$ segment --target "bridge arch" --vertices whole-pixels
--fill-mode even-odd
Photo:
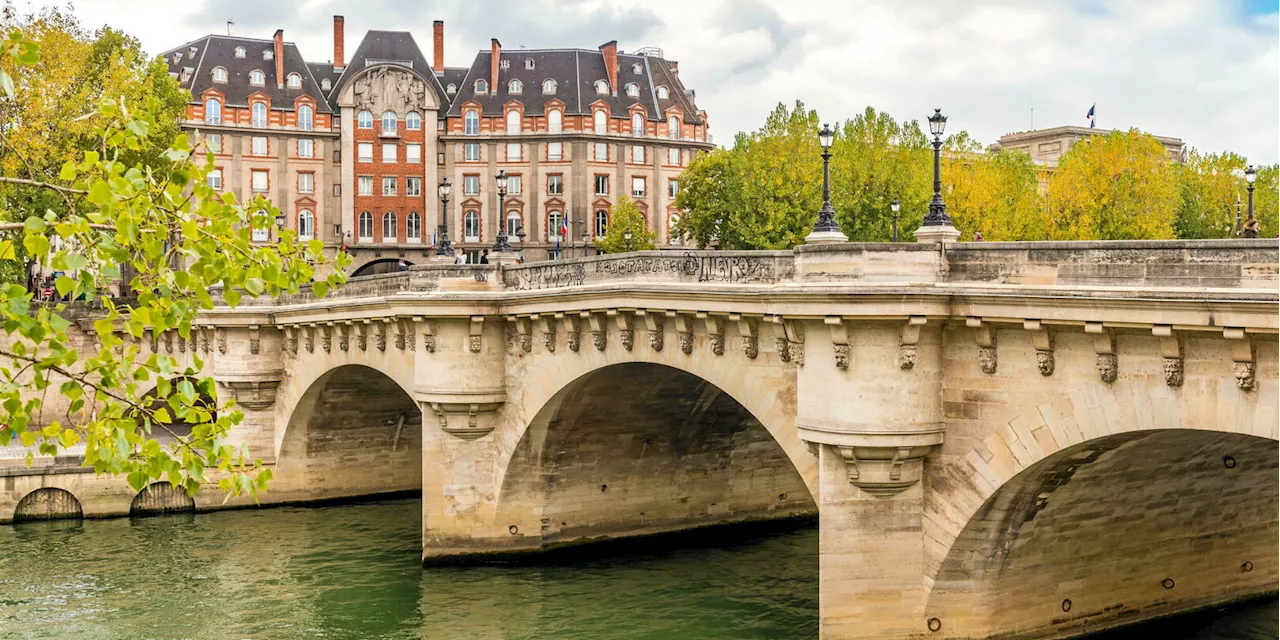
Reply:
[[[582,367],[548,366],[550,357],[525,358],[520,397],[507,399],[520,417],[500,438],[504,445],[500,458],[495,525],[536,534],[545,546],[590,535],[627,536],[722,522],[816,513],[816,461],[796,435],[794,424],[795,381],[778,362],[729,368],[710,356],[684,354],[677,347],[659,352],[611,345],[601,353],[584,344],[582,353],[557,356],[581,360]]]
[[[364,263],[353,271],[350,277],[354,278],[364,276],[379,274],[392,273],[396,271],[399,263],[403,258],[376,258]],[[406,260],[406,266],[413,266],[413,263]]]

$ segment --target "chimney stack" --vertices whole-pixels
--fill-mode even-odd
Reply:
[[[498,90],[499,71],[499,67],[501,51],[501,43],[495,38],[491,40],[491,67],[490,92],[496,94]]]
[[[278,29],[274,35],[274,56],[277,88],[282,89],[285,87],[284,59],[283,34],[283,29]]]
[[[434,50],[433,71],[438,74],[443,73],[444,67],[444,21],[437,20],[433,22]]]
[[[603,55],[611,93],[614,97],[618,95],[618,89],[617,85],[619,68],[618,70],[617,43],[615,39],[599,46],[599,48]]]
[[[344,43],[344,17],[336,14],[333,18],[333,66],[335,71],[345,68]]]

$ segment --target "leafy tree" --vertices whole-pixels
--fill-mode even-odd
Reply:
[[[840,126],[832,150],[832,199],[842,231],[853,241],[887,241],[892,239],[892,215],[889,203],[896,199],[901,202],[900,237],[910,238],[909,232],[918,226],[926,213],[931,190],[932,153],[928,140],[915,121],[897,122],[888,114],[867,106],[866,111]]]
[[[946,155],[944,162],[945,198],[949,214],[964,239],[979,231],[987,241],[1042,240],[1045,236],[1041,207],[1042,199],[1038,191],[1039,169],[1026,152],[1007,150],[985,154],[973,149],[965,133],[964,140],[956,140],[956,148]]]
[[[733,151],[717,149],[707,153],[697,155],[681,175],[681,188],[676,196],[675,205],[683,211],[681,217],[672,232],[676,235],[689,238],[700,248],[706,247],[716,240],[722,240],[727,246],[742,246],[742,241],[736,234],[737,214],[741,206],[741,174],[736,165],[738,157]]]
[[[636,251],[650,250],[656,248],[656,236],[649,228],[643,215],[634,201],[624,193],[612,210],[605,237],[597,242],[597,248],[606,253],[621,253],[629,250]],[[625,235],[628,230],[632,233],[632,239],[628,242]]]
[[[1160,239],[1173,237],[1175,216],[1180,199],[1175,166],[1167,159],[1165,147],[1151,136],[1133,129],[1078,141],[1061,158],[1048,188],[1047,232],[1051,239],[1076,240]]]
[[[99,473],[125,474],[135,490],[163,477],[193,493],[212,481],[232,495],[264,489],[271,474],[225,441],[231,428],[244,418],[231,401],[219,403],[215,382],[202,372],[204,364],[194,353],[192,367],[160,353],[143,354],[142,343],[167,330],[189,340],[198,311],[214,307],[216,294],[233,307],[245,296],[272,295],[296,291],[315,276],[317,265],[326,261],[319,240],[300,242],[292,230],[279,230],[279,242],[267,247],[250,243],[252,229],[268,229],[278,210],[262,197],[243,204],[206,186],[206,173],[213,168],[213,155],[194,153],[188,135],[175,133],[151,166],[146,156],[172,116],[159,101],[105,96],[84,121],[94,123],[85,148],[48,177],[35,164],[15,172],[10,164],[0,174],[0,184],[27,186],[56,201],[57,208],[37,209],[6,200],[2,215],[21,220],[21,247],[33,258],[67,274],[56,281],[57,293],[70,299],[90,298],[102,309],[88,337],[69,319],[75,310],[67,304],[35,304],[32,292],[15,283],[0,287],[0,447],[16,440],[29,449],[28,460],[37,452],[45,456],[84,442],[85,463]],[[29,67],[41,68],[38,46],[15,32],[0,44],[0,99],[21,102],[26,90],[41,90]],[[349,257],[339,253],[335,273],[310,285],[319,296],[341,282]],[[10,113],[0,126],[6,134],[47,129],[48,123],[17,119]],[[104,293],[121,275],[123,265],[133,275],[122,285],[133,297],[121,303]],[[0,240],[0,259],[14,257],[15,241]],[[167,448],[151,436],[156,431],[169,431],[175,442]],[[192,424],[189,436],[174,432],[170,424]],[[94,344],[84,355],[75,344]]]
[[[1260,222],[1259,238],[1276,238],[1279,231],[1277,221],[1280,210],[1280,165],[1274,164],[1258,168],[1257,179],[1255,185],[1255,216]]]
[[[157,118],[137,149],[121,149],[120,161],[155,168],[165,162],[164,154],[179,131],[178,124],[189,96],[168,73],[168,68],[160,59],[148,59],[137,40],[107,26],[93,33],[84,29],[72,14],[54,8],[21,16],[10,3],[0,10],[0,33],[18,32],[41,50],[40,59],[32,64],[9,68],[17,92],[13,100],[0,101],[0,122],[17,124],[6,128],[0,138],[0,172],[4,175],[30,175],[35,181],[48,182],[57,176],[64,162],[78,161],[84,151],[94,149],[105,118],[94,109],[103,98],[121,99],[133,106],[145,105]],[[0,208],[11,212],[52,211],[59,215],[66,213],[66,203],[49,189],[11,183],[0,185]],[[17,246],[14,260],[0,261],[0,282],[25,282],[27,269],[23,247]]]

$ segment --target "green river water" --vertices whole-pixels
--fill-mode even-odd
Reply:
[[[248,510],[175,517],[30,524],[0,527],[0,638],[263,640],[267,639],[554,638],[558,639],[817,638],[817,531],[814,526],[747,537],[718,533],[717,537],[604,557],[581,558],[552,565],[422,569],[419,565],[419,501],[393,500],[335,507]],[[1208,612],[1111,634],[1108,638],[1177,638],[1208,640],[1277,638],[1277,602],[1273,599],[1226,611]]]

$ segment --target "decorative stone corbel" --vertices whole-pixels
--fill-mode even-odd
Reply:
[[[754,359],[758,356],[759,348],[758,326],[753,319],[743,317],[741,314],[730,314],[728,319],[732,322],[736,322],[741,336],[743,353],[750,359]]]
[[[556,331],[557,321],[564,316],[560,312],[553,315],[541,315],[533,316],[536,318],[540,332],[542,333],[544,349],[549,353],[554,353],[556,348]]]
[[[1111,329],[1106,327],[1100,322],[1086,322],[1085,332],[1093,336],[1094,346],[1097,357],[1096,363],[1101,380],[1107,383],[1114,383],[1118,376],[1118,360],[1115,347],[1115,340]]]
[[[766,315],[763,320],[773,326],[775,350],[778,354],[780,360],[784,363],[791,362],[792,353],[783,322],[782,316]]]
[[[798,320],[783,320],[782,325],[788,345],[788,351],[791,361],[800,366],[804,366],[805,362],[805,341],[804,326],[802,322]]]
[[[282,328],[285,334],[285,345],[287,353],[296,354],[298,346],[298,330],[297,325],[291,325]]]
[[[828,326],[833,349],[836,367],[841,370],[847,370],[850,364],[851,350],[850,344],[851,340],[851,325],[843,320],[840,316],[826,316],[823,323]]]
[[[996,346],[996,335],[991,326],[978,317],[967,317],[966,326],[975,329],[975,337],[978,347],[978,358],[981,370],[987,374],[993,374],[997,371],[998,361],[998,354]]]
[[[921,328],[927,323],[927,316],[909,316],[901,331],[898,358],[898,365],[901,370],[912,370],[916,363],[918,346]]]
[[[628,314],[615,309],[608,309],[607,315],[613,318],[619,334],[619,339],[621,344],[625,350],[630,351],[634,348],[634,330],[632,317]]]
[[[1171,325],[1153,325],[1152,330],[1153,335],[1159,338],[1160,344],[1160,352],[1163,359],[1163,373],[1167,385],[1175,387],[1183,386],[1184,380],[1184,363],[1183,346],[1181,336],[1178,332],[1174,331]]]
[[[274,405],[281,380],[277,378],[268,378],[264,379],[224,380],[218,380],[219,384],[229,389],[238,406],[248,409],[258,411],[266,409]]]
[[[177,337],[177,345],[179,353],[185,354],[187,349],[187,342],[179,333]]]
[[[342,351],[348,351],[350,346],[350,336],[352,323],[351,321],[347,321],[344,323],[337,325],[339,332],[339,349]]]
[[[1233,372],[1239,389],[1249,391],[1256,388],[1256,354],[1254,345],[1251,338],[1246,332],[1244,328],[1234,327],[1228,327],[1223,330],[1223,337],[1228,340],[1231,348],[1233,364]]]
[[[673,318],[677,333],[678,344],[681,352],[687,355],[692,353],[693,339],[693,324],[691,319],[688,315],[679,314],[673,311],[668,311],[667,316]]]
[[[218,353],[224,355],[227,353],[227,343],[226,330],[223,328],[215,328],[215,335]],[[152,331],[152,344],[151,342],[152,352],[156,351],[155,335]]]
[[[604,351],[607,345],[607,319],[598,314],[595,314],[588,311],[582,311],[579,316],[585,319],[593,344],[598,351]]]
[[[362,351],[367,351],[368,345],[368,339],[369,329],[372,321],[369,319],[364,319],[356,326],[357,330],[357,346]]]
[[[407,344],[411,345],[414,343],[410,340],[407,340],[407,334],[408,330],[406,326],[406,319],[396,318],[393,337],[393,344],[397,350],[404,350]]]
[[[214,332],[212,328],[206,327],[201,327],[202,339],[202,345],[203,352],[207,355],[212,353],[213,345],[212,346]]]
[[[401,321],[404,332],[404,339],[408,350],[412,352],[416,351],[417,339],[416,341],[417,329],[422,321],[422,316],[415,316]]]
[[[1039,372],[1044,376],[1052,375],[1056,367],[1053,336],[1049,329],[1038,319],[1024,319],[1023,324],[1024,329],[1031,332],[1031,339],[1036,352],[1036,362]]]
[[[147,331],[149,339],[149,348],[151,353],[159,353],[159,339],[158,335],[154,329],[150,329]],[[224,353],[226,351],[220,351]]]
[[[662,351],[664,344],[664,327],[662,317],[655,312],[648,311],[641,309],[637,309],[636,313],[638,317],[643,317],[648,334],[648,339],[651,349],[657,352]]]
[[[166,353],[173,353],[173,343],[174,331],[164,331],[163,334],[163,339]]]
[[[335,327],[334,323],[330,322],[322,326],[321,331],[321,340],[322,348],[325,353],[330,353],[332,350],[332,340]]]
[[[484,322],[484,316],[470,316],[470,322],[468,340],[468,348],[471,353],[480,353],[482,349],[482,337]]]
[[[304,328],[304,348],[309,353],[314,353],[314,348],[315,344],[314,339],[317,325],[314,322]]]
[[[252,325],[248,326],[249,344],[250,353],[257,356],[260,352],[261,345],[260,338],[260,327],[257,325]],[[168,344],[166,344],[166,349],[170,348]]]
[[[849,431],[845,425],[797,419],[797,428],[801,439],[807,443],[812,454],[820,454],[823,446],[829,446],[838,453],[845,464],[848,481],[860,489],[877,498],[888,498],[921,481],[924,457],[943,443],[945,424],[923,425],[906,432],[883,431],[875,429]]]
[[[422,328],[424,352],[429,353],[435,353],[437,348],[436,321],[418,317],[415,317],[415,323],[420,322]]]
[[[724,317],[711,315],[705,312],[698,312],[697,317],[703,320],[704,325],[713,354],[717,356],[722,356],[725,351],[725,321]]]
[[[375,336],[375,347],[380,351],[385,351],[387,346],[387,330],[388,326],[395,318],[385,317],[377,325]]]
[[[579,322],[578,318],[571,314],[557,315],[562,320],[561,324],[566,335],[567,346],[573,352],[578,352],[580,348],[580,335]]]
[[[512,316],[507,319],[513,325],[516,335],[518,348],[525,353],[531,352],[532,348],[532,322],[530,318],[523,318]]]

